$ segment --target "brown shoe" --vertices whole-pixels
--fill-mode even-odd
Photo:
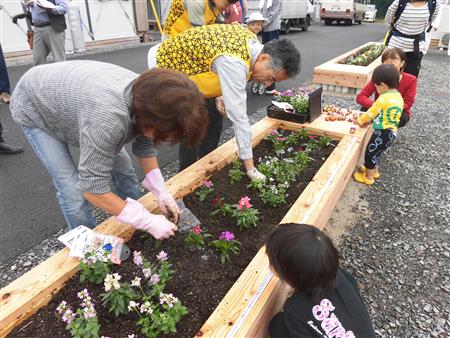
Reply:
[[[10,102],[11,97],[9,93],[3,92],[5,93],[1,93],[0,98],[1,96],[2,101],[7,104],[11,103]]]

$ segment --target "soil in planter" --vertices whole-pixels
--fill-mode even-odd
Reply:
[[[141,233],[137,232],[128,243],[130,249],[140,251],[148,259],[154,262],[159,251],[163,250],[169,254],[169,260],[175,272],[171,281],[167,284],[165,292],[174,293],[190,311],[177,325],[178,333],[163,337],[194,337],[198,331],[243,271],[259,249],[267,233],[280,222],[289,209],[334,149],[331,145],[325,148],[313,150],[310,155],[314,160],[304,169],[295,182],[291,182],[286,203],[278,207],[272,207],[262,203],[255,190],[246,188],[249,181],[246,176],[240,182],[231,184],[228,175],[229,166],[213,174],[211,180],[214,184],[215,191],[201,203],[193,193],[184,199],[185,204],[200,220],[204,231],[213,235],[215,240],[222,231],[233,231],[237,240],[242,243],[239,255],[232,256],[231,262],[221,264],[218,254],[211,248],[206,247],[201,250],[187,248],[184,243],[186,233],[179,233],[171,240],[162,242],[160,247],[156,249],[154,241]],[[127,337],[131,334],[141,337],[140,328],[136,326],[137,317],[133,314],[117,317],[109,314],[106,308],[101,305],[100,294],[104,292],[103,285],[95,285],[88,283],[80,283],[78,275],[74,275],[53,298],[48,305],[18,326],[8,337],[71,337],[60,317],[56,312],[56,308],[63,299],[75,309],[80,306],[77,292],[85,288],[89,290],[96,307],[101,327],[100,335],[111,337]],[[242,196],[250,196],[253,206],[260,211],[258,227],[240,231],[231,218],[221,217],[210,218],[210,213],[213,209],[211,200],[218,195],[225,197],[226,202],[236,204]],[[122,277],[122,281],[130,282],[136,276],[142,277],[142,273],[131,259],[114,268]],[[272,144],[263,140],[254,150],[254,158],[257,159],[267,154],[273,154]]]

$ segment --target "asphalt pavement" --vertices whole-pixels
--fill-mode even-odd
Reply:
[[[0,104],[3,136],[7,143],[24,146],[24,153],[16,155],[0,155],[0,264],[10,260],[44,240],[61,229],[67,227],[58,205],[51,179],[27,142],[20,129],[12,119],[7,105]],[[294,79],[283,82],[276,87],[280,89],[285,89],[303,84],[311,80],[313,67],[369,41],[378,41],[382,39],[385,30],[383,25],[363,23],[362,25],[346,26],[326,26],[319,24],[312,25],[307,32],[293,31],[281,37],[290,39],[300,50],[302,57],[302,69],[299,75]],[[77,57],[75,59],[95,60],[113,63],[139,73],[146,69],[146,58],[148,47],[146,46]],[[254,95],[248,93],[247,107],[249,115],[255,112],[258,108],[268,106],[271,97]],[[159,161],[161,168],[177,160],[177,147],[171,147],[164,145],[160,148]],[[20,78],[31,66],[8,67],[12,90]],[[72,149],[74,159],[78,158],[78,149]],[[135,167],[139,175],[143,175],[135,162]],[[230,127],[230,122],[226,121],[224,128]]]

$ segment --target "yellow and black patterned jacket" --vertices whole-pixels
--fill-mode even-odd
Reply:
[[[201,92],[208,98],[221,96],[221,89],[218,75],[211,70],[213,61],[219,56],[225,55],[234,56],[245,62],[248,68],[248,78],[251,74],[250,67],[250,53],[247,42],[251,39],[256,40],[256,36],[246,28],[239,25],[223,24],[215,24],[190,29],[174,37],[162,42],[157,52],[156,59],[157,67],[178,70],[184,73],[197,84]]]

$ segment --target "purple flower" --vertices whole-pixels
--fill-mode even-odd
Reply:
[[[89,297],[90,299],[89,294],[89,293],[87,289],[85,289],[77,293],[78,298],[81,299],[85,299]]]
[[[234,240],[234,235],[233,233],[229,231],[225,231],[220,234],[219,239],[222,240],[230,241]]]
[[[142,255],[140,251],[134,251],[133,254],[133,261],[136,265],[141,266],[143,264],[143,260]]]
[[[83,315],[85,319],[87,319],[91,318],[96,317],[97,314],[93,305],[90,306],[83,309]]]
[[[62,320],[68,324],[73,320],[75,316],[72,310],[71,309],[67,309],[63,315]]]
[[[204,181],[204,183],[203,183],[205,187],[210,188],[214,187],[213,186],[213,184],[209,179],[208,181]]]
[[[160,276],[157,274],[153,274],[150,279],[150,280],[154,286],[155,285],[160,281]]]
[[[63,300],[59,305],[56,310],[59,314],[60,314],[66,311],[67,307],[67,302]]]
[[[161,261],[166,261],[168,258],[168,254],[166,252],[162,251],[160,251],[158,255],[157,254],[156,258]]]

